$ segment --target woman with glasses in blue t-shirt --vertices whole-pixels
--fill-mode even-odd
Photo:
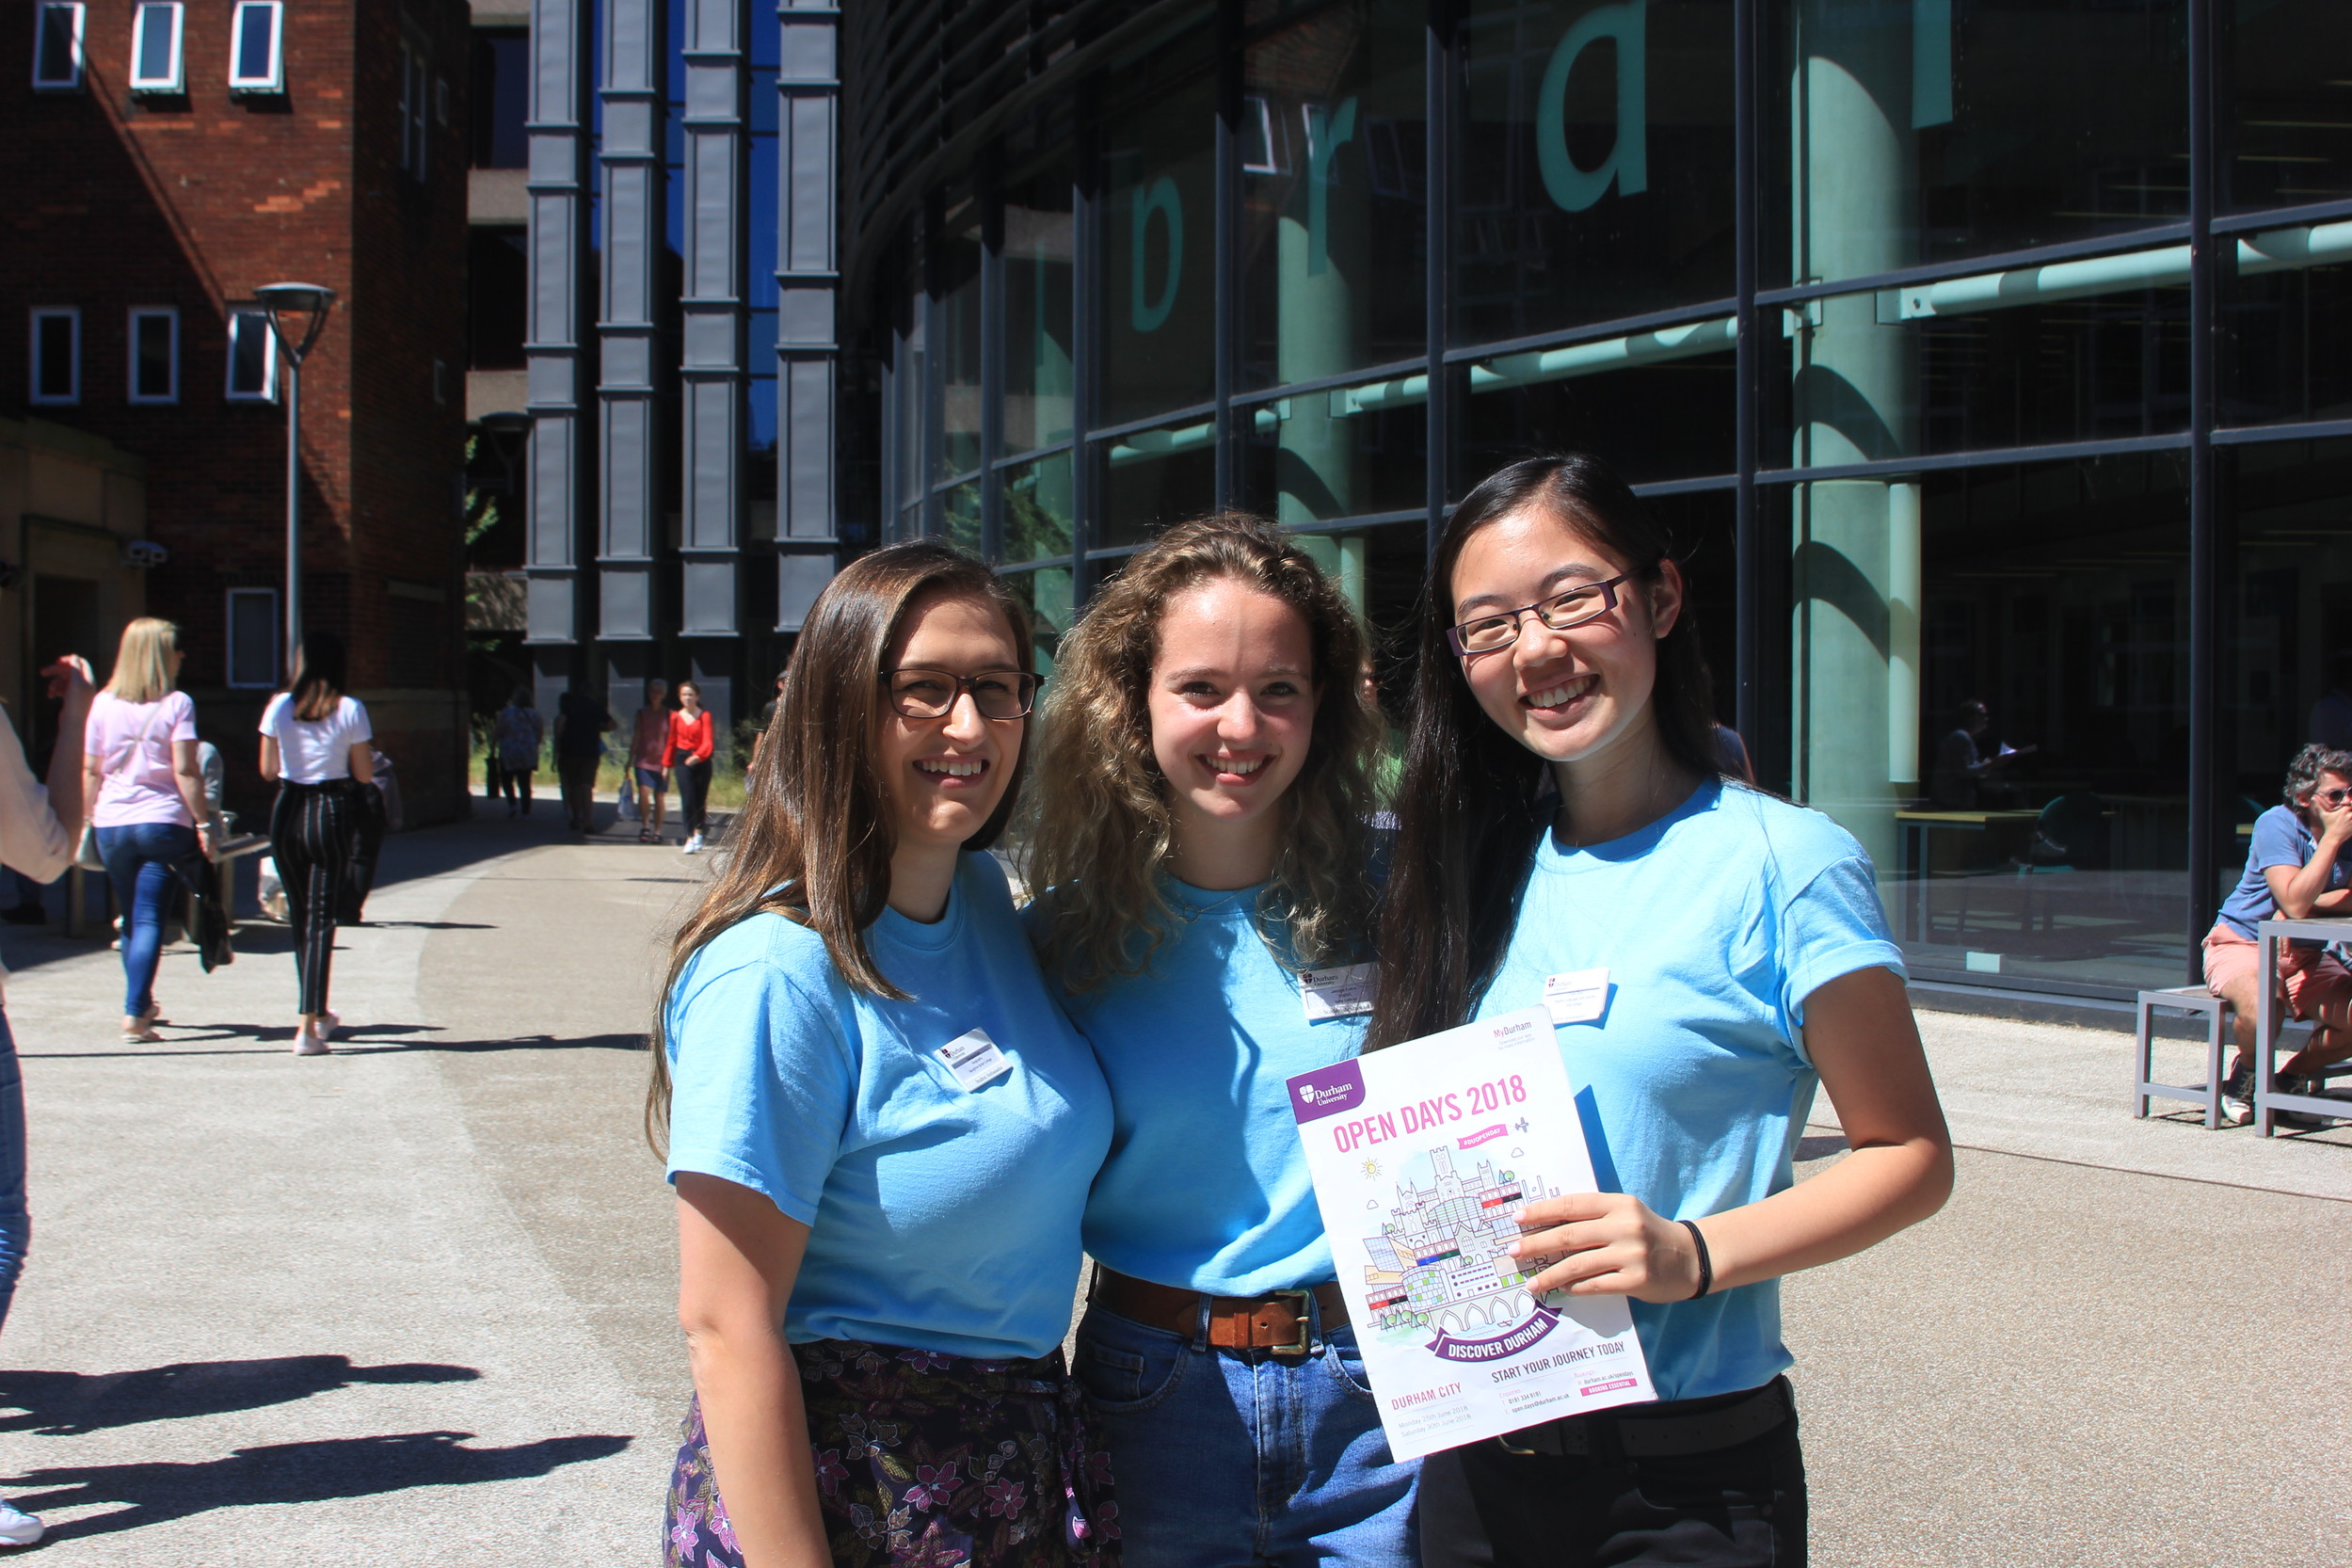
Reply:
[[[696,1391],[669,1494],[665,1560],[675,1568],[1115,1568],[1116,1530],[1103,1456],[1089,1447],[1060,1354],[1080,1269],[1080,1211],[1111,1137],[1101,1070],[1046,990],[989,845],[1014,808],[1035,684],[1026,613],[985,568],[934,540],[888,547],[835,577],[810,612],[721,869],[676,940],[656,1037],[648,1129],[666,1128],[668,1169],[677,1190],[681,1289]]]
[[[1600,1016],[1555,1028],[1572,1081],[1589,1094],[1588,1129],[1602,1191],[1528,1205],[1514,1247],[1538,1290],[1628,1296],[1660,1401],[1568,1417],[1432,1456],[1423,1464],[1420,1537],[1430,1568],[1573,1568],[1587,1563],[1801,1564],[1807,1544],[1805,1483],[1778,1318],[1778,1276],[1856,1253],[1940,1208],[1952,1180],[1949,1144],[1866,856],[1835,823],[1720,776],[1709,687],[1679,571],[1661,532],[1623,482],[1592,456],[1571,456],[1513,463],[1465,496],[1442,535],[1420,622],[1414,714],[1397,800],[1399,833],[1380,934],[1381,977],[1368,1049],[1542,1003],[1548,977],[1602,968],[1608,986]],[[1817,1083],[1828,1091],[1852,1152],[1806,1182],[1792,1186],[1792,1157]]]

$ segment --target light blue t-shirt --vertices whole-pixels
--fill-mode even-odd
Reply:
[[[1904,973],[1864,850],[1829,817],[1735,785],[1708,781],[1670,815],[1624,839],[1582,849],[1564,848],[1547,832],[1536,850],[1508,954],[1476,1015],[1482,1019],[1542,1003],[1546,976],[1606,967],[1610,989],[1600,1019],[1555,1028],[1578,1100],[1601,1188],[1633,1193],[1666,1219],[1697,1219],[1765,1198],[1792,1185],[1792,1154],[1819,1081],[1799,1038],[1805,998],[1827,982],[1871,966]],[[1630,1304],[1660,1399],[1674,1400],[1733,1393],[1763,1384],[1792,1363],[1780,1336],[1778,1282],[1764,1281],[1678,1304]]]
[[[2219,920],[2249,942],[2257,936],[2256,921],[2277,916],[2277,904],[2264,872],[2273,866],[2304,867],[2317,852],[2317,840],[2296,811],[2282,804],[2264,811],[2254,824],[2248,858],[2240,880],[2219,910]],[[2325,892],[2340,889],[2352,880],[2352,845],[2347,845],[2331,868]],[[2316,941],[2297,941],[2292,945],[2315,949],[2324,945]]]
[[[1115,1123],[1110,1156],[1093,1184],[1083,1221],[1088,1254],[1118,1272],[1155,1283],[1225,1296],[1252,1296],[1334,1280],[1334,1265],[1288,1099],[1286,1079],[1356,1055],[1366,1021],[1361,1016],[1307,1021],[1299,978],[1269,950],[1252,915],[1264,886],[1213,892],[1167,878],[1161,885],[1179,920],[1146,971],[1062,998],[1071,1017],[1094,1047],[1110,1085]]]
[[[1096,1058],[1049,997],[1013,909],[1001,868],[986,854],[963,856],[944,918],[926,926],[887,910],[865,936],[878,969],[914,1000],[892,1002],[854,989],[839,975],[817,935],[776,913],[760,913],[713,937],[687,961],[664,1013],[672,1081],[669,1173],[700,1172],[755,1189],[811,1231],[783,1324],[792,1342],[841,1337],[979,1358],[1045,1355],[1064,1339],[1080,1267],[1080,1222],[1086,1192],[1111,1141],[1111,1103]],[[934,1052],[976,1028],[1009,1060],[1009,1071],[968,1090]]]

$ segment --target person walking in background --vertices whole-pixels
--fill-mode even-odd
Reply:
[[[7,710],[0,708],[0,865],[40,883],[53,882],[72,865],[85,801],[84,740],[92,696],[89,668],[79,657],[69,656],[40,672],[49,680],[48,693],[63,700],[45,791],[34,778]],[[24,1113],[21,1069],[4,1009],[0,1011],[0,1323],[4,1325],[29,1242]],[[29,1545],[42,1539],[43,1521],[0,1500],[0,1545]]]
[[[293,1050],[297,1056],[326,1054],[341,1018],[328,1008],[328,983],[337,913],[353,856],[363,806],[356,792],[374,778],[372,730],[364,706],[347,695],[344,646],[329,632],[309,632],[302,640],[289,690],[273,697],[262,715],[260,770],[264,778],[280,785],[269,824],[273,852],[286,892],[298,965],[298,1026]]]
[[[546,731],[545,720],[533,704],[529,688],[518,685],[493,722],[491,743],[510,819],[518,813],[518,792],[520,814],[530,815],[533,802],[533,776],[538,764]]]
[[[684,838],[683,854],[699,854],[704,847],[706,807],[715,746],[714,726],[712,715],[702,708],[698,686],[690,680],[679,683],[680,709],[668,717],[668,744],[681,802],[680,816]]]
[[[191,697],[174,688],[183,660],[172,622],[142,616],[126,625],[108,683],[89,703],[85,746],[83,797],[90,802],[89,820],[122,916],[121,955],[126,984],[121,1031],[127,1042],[157,1042],[158,1010],[152,992],[169,900],[183,885],[177,867],[196,856],[209,862],[217,850],[216,823],[206,795]]]
[[[660,843],[666,794],[666,772],[669,757],[670,712],[664,703],[668,682],[657,677],[645,681],[644,702],[633,717],[630,760],[630,777],[623,788],[634,791],[642,824],[637,840],[644,843]]]
[[[601,735],[616,727],[603,701],[574,684],[560,696],[552,733],[556,768],[569,831],[584,835],[593,831],[594,792],[598,770],[605,749]]]
[[[1082,1240],[1098,1267],[1076,1339],[1075,1368],[1121,1483],[1120,1519],[1128,1567],[1411,1568],[1416,1464],[1394,1463],[1372,1399],[1290,1107],[1287,1080],[1356,1056],[1364,1019],[1325,1007],[1314,972],[1366,963],[1374,904],[1371,780],[1380,731],[1363,678],[1363,637],[1349,602],[1286,530],[1254,517],[1224,515],[1174,526],[1127,563],[1060,645],[1055,693],[1045,717],[1030,874],[1042,890],[1028,916],[1048,980],[1100,1062],[1113,1097],[1113,1144],[1085,1207]]]

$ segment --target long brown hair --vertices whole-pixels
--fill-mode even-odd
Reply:
[[[1037,936],[1042,957],[1066,988],[1079,991],[1145,968],[1174,923],[1160,880],[1174,845],[1174,818],[1153,748],[1147,700],[1162,614],[1175,596],[1204,583],[1231,579],[1285,602],[1305,622],[1313,652],[1311,679],[1320,689],[1306,760],[1281,804],[1283,848],[1256,911],[1260,929],[1284,962],[1309,968],[1355,952],[1368,936],[1373,899],[1368,868],[1369,760],[1378,729],[1359,690],[1365,639],[1349,602],[1304,552],[1277,525],[1248,514],[1226,513],[1176,525],[1142,552],[1096,598],[1061,647],[1054,682],[1041,724],[1041,774],[1027,872],[1032,888],[1053,889],[1052,915]]]
[[[1523,459],[1498,472],[1467,495],[1448,520],[1432,560],[1418,616],[1418,654],[1405,756],[1396,795],[1398,836],[1380,925],[1381,975],[1365,1048],[1378,1048],[1463,1024],[1493,979],[1508,947],[1529,859],[1557,810],[1544,761],[1495,724],[1480,706],[1445,638],[1453,617],[1452,575],[1466,540],[1482,527],[1534,506],[1625,561],[1630,577],[1646,587],[1658,582],[1672,549],[1669,536],[1612,469],[1588,454]],[[1687,598],[1674,626],[1656,645],[1657,670],[1651,703],[1660,741],[1674,763],[1704,777],[1717,776],[1711,682]]]
[[[1032,646],[1027,615],[986,567],[936,539],[885,547],[854,562],[831,581],[809,612],[784,677],[782,693],[760,746],[761,762],[745,778],[745,804],[731,825],[716,876],[672,940],[669,964],[650,1031],[651,1075],[647,1106],[648,1139],[660,1149],[666,1128],[670,1089],[663,1013],[688,958],[712,938],[757,912],[776,911],[819,934],[835,967],[851,986],[878,998],[908,1000],[876,967],[864,936],[887,906],[895,836],[889,803],[874,761],[875,744],[888,710],[880,679],[884,658],[914,610],[926,600],[973,598],[997,608],[1008,625],[1021,668],[1032,668]],[[1026,730],[1002,799],[966,849],[984,849],[1000,836],[1016,807],[1027,741]]]

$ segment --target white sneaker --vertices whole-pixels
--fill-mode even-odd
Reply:
[[[291,1052],[297,1056],[312,1056],[331,1053],[331,1048],[327,1040],[306,1029],[299,1029]]]
[[[697,832],[688,838],[682,848],[682,852],[687,855],[700,854],[704,846],[702,836]]]
[[[0,1544],[14,1545],[30,1545],[40,1541],[46,1529],[40,1519],[22,1512],[5,1501],[0,1501]]]

